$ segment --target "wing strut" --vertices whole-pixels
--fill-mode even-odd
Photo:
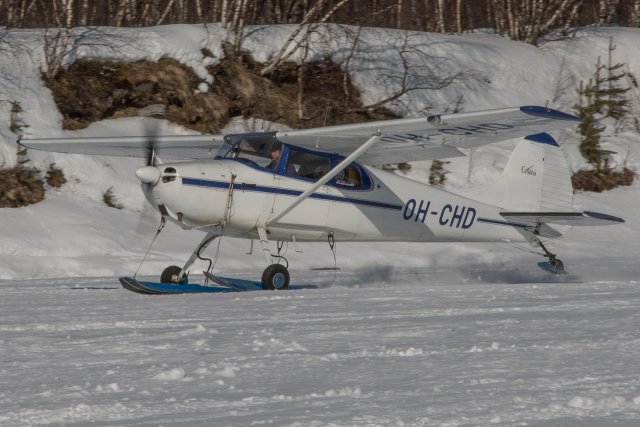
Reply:
[[[314,192],[333,178],[343,169],[358,158],[379,141],[380,137],[380,133],[378,132],[352,153],[322,177],[312,186],[301,194],[289,205],[270,219],[266,224],[267,227],[276,223],[284,216],[296,207]]]

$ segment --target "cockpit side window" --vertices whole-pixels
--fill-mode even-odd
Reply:
[[[278,140],[264,141],[253,141],[245,139],[242,139],[234,146],[232,151],[236,153],[236,158],[251,160],[260,166],[274,169],[276,166],[279,159],[282,144]]]
[[[234,158],[250,162],[264,168],[275,169],[278,163],[283,144],[272,136],[274,135],[254,134],[239,135],[232,136],[229,141],[224,141],[231,144],[231,148],[220,157],[227,158]]]
[[[326,174],[331,168],[331,161],[330,157],[325,156],[311,152],[303,151],[294,149],[290,149],[287,159],[286,168],[287,174],[309,179],[313,180],[317,180]]]

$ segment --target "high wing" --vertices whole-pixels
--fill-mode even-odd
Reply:
[[[144,136],[92,137],[53,138],[23,139],[17,142],[21,145],[30,149],[63,153],[126,157],[147,157],[152,138],[154,150],[160,153],[163,160],[183,160],[209,158],[218,151],[223,142],[223,135],[163,135],[154,137]]]
[[[471,148],[495,142],[528,136],[570,126],[579,122],[579,118],[559,111],[537,106],[519,107],[463,113],[439,115],[417,118],[390,120],[299,130],[281,131],[276,133],[276,137],[283,142],[312,149],[335,152],[345,156],[354,151],[373,135],[380,135],[380,142],[361,156],[358,161],[366,164],[375,165],[463,156],[459,148]]]
[[[297,130],[280,131],[275,133],[276,139],[289,144],[349,156],[374,136],[378,136],[377,142],[358,157],[359,162],[371,165],[378,165],[463,156],[459,148],[470,148],[504,140],[523,137],[569,126],[580,121],[575,116],[539,106],[524,106],[511,108],[403,119],[389,120]],[[23,147],[46,151],[81,154],[132,157],[147,157],[150,144],[149,136],[117,136],[113,137],[87,137],[24,139],[19,142]],[[154,148],[159,152],[163,160],[181,160],[209,158],[215,153],[224,141],[224,135],[164,135],[152,137]]]

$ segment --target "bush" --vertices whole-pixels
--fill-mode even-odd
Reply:
[[[45,194],[44,183],[40,178],[40,174],[38,170],[19,165],[13,168],[0,170],[0,208],[8,207],[13,208],[22,207],[42,201]]]
[[[599,171],[593,170],[589,171],[583,170],[577,172],[571,177],[574,190],[600,192],[612,189],[619,186],[628,186],[632,184],[636,174],[628,168],[624,168],[622,171],[608,170],[603,170]]]
[[[52,188],[60,188],[66,181],[63,171],[55,166],[55,163],[50,165],[50,166],[46,174],[45,179],[48,185]]]
[[[123,206],[117,203],[113,191],[112,192],[113,187],[110,187],[103,195],[103,200],[106,205],[112,208],[121,209],[123,208]]]

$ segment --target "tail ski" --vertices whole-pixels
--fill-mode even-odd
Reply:
[[[482,202],[503,208],[502,217],[515,225],[526,225],[527,229],[542,237],[557,237],[561,234],[544,224],[548,223],[562,225],[605,225],[623,223],[623,219],[614,216],[592,212],[578,212],[573,210],[573,190],[570,175],[570,171],[563,153],[556,141],[545,132],[527,137],[516,146],[499,180],[488,186],[478,189],[467,196]]]

